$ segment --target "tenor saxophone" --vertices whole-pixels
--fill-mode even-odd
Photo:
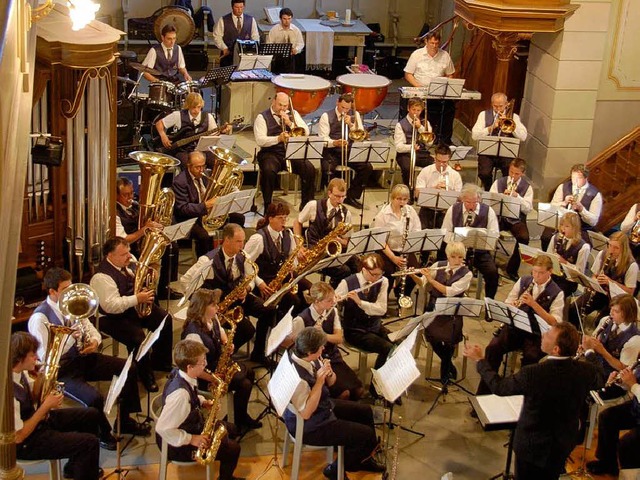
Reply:
[[[218,423],[217,418],[220,408],[222,398],[226,393],[226,386],[224,382],[218,381],[216,387],[211,390],[213,395],[211,408],[207,417],[201,435],[209,437],[211,440],[209,447],[199,447],[194,453],[194,458],[199,464],[206,465],[214,461],[218,450],[222,441],[227,434],[226,426],[222,423]]]
[[[257,277],[259,269],[255,262],[251,261],[244,250],[240,252],[245,256],[245,263],[248,263],[253,269],[253,273],[249,274],[245,274],[245,276],[228,295],[224,297],[222,301],[218,305],[218,314],[223,315],[228,311],[232,304],[241,299],[246,295],[247,288],[251,283]]]
[[[338,238],[346,234],[352,228],[352,224],[340,222],[330,233],[323,238],[319,240],[315,246],[307,251],[304,259],[299,262],[295,272],[298,275],[310,269],[326,256],[334,257],[340,254],[341,250],[341,245]]]

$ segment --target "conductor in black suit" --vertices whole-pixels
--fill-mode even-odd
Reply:
[[[514,433],[513,446],[516,457],[516,480],[546,480],[557,479],[564,471],[566,459],[578,442],[579,415],[590,390],[600,388],[603,380],[593,365],[573,359],[580,341],[580,335],[573,325],[565,321],[552,327],[542,335],[542,349],[547,355],[546,359],[535,365],[528,365],[512,376],[501,378],[483,358],[483,349],[478,345],[465,346],[464,355],[477,362],[478,371],[493,393],[501,396],[524,395],[524,404]]]

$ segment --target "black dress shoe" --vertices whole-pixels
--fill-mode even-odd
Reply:
[[[131,418],[127,418],[122,420],[121,429],[121,433],[130,435],[146,437],[150,436],[151,432],[150,426],[146,424],[137,422]]]
[[[338,476],[338,470],[336,462],[329,464],[324,468],[323,473],[324,477],[331,480],[337,480]],[[346,471],[344,475],[344,480],[349,480],[348,475],[347,477]]]
[[[589,461],[586,465],[587,471],[595,475],[602,475],[607,474],[614,475],[618,475],[619,470],[617,465],[611,465],[604,462],[600,460]]]
[[[110,434],[107,436],[103,436],[105,437],[100,438],[100,447],[106,450],[113,451],[117,450],[117,442],[114,436]]]
[[[380,473],[385,471],[386,469],[385,465],[370,457],[361,463],[360,470]]]
[[[63,478],[66,479],[72,479],[74,478],[72,468],[74,468],[70,464],[70,462],[67,462],[63,468]],[[98,478],[102,478],[104,475],[104,470],[100,467],[98,467]]]
[[[264,425],[260,421],[250,418],[245,422],[241,423],[237,425],[241,435],[245,435],[249,431],[261,428]]]
[[[349,205],[358,209],[362,209],[363,208],[363,204],[358,200],[354,198],[347,197],[344,201],[345,204]]]
[[[159,391],[159,388],[153,376],[151,374],[150,376],[143,377],[142,382],[146,390],[150,393],[154,393]]]

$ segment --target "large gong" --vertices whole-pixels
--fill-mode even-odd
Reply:
[[[161,32],[165,25],[171,24],[176,27],[177,35],[176,43],[183,47],[189,44],[195,35],[195,24],[188,10],[182,7],[170,6],[158,10],[154,14],[154,33],[158,41],[161,42]]]

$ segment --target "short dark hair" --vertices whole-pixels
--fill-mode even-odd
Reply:
[[[441,143],[436,146],[434,153],[434,155],[444,155],[449,157],[449,159],[452,155],[452,152],[448,145]]]
[[[589,173],[589,171],[586,165],[579,163],[581,164],[576,164],[571,167],[570,172],[571,173],[576,172],[580,172],[586,178],[588,177]]]
[[[50,289],[57,290],[62,282],[67,281],[72,279],[71,273],[66,270],[62,268],[56,267],[51,267],[46,273],[44,277],[43,284],[46,291],[48,292]]]
[[[291,9],[286,7],[284,8],[282,8],[279,13],[279,18],[281,18],[286,15],[289,16],[293,17],[293,13]]]
[[[172,24],[167,24],[162,28],[161,32],[161,36],[163,37],[167,34],[173,32],[177,32],[176,27]]]
[[[353,103],[354,99],[353,94],[349,92],[345,92],[347,93],[342,93],[338,98],[338,102],[340,102]]]
[[[576,354],[580,341],[580,335],[575,326],[568,322],[559,322],[554,327],[557,331],[556,344],[559,348],[559,352],[560,356],[567,356],[572,357]]]
[[[384,262],[380,254],[375,253],[371,253],[364,256],[361,261],[363,268],[370,270],[377,268],[384,270]]]
[[[208,353],[208,350],[202,343],[192,340],[185,339],[180,341],[175,345],[173,353],[174,355],[174,362],[180,370],[186,372],[189,365],[196,365],[199,356]]]
[[[233,223],[227,223],[229,224],[225,225],[222,231],[222,241],[232,239],[237,231],[243,231],[243,228],[237,224]]]
[[[10,341],[10,347],[12,368],[24,360],[29,353],[36,352],[39,347],[40,343],[34,336],[27,332],[20,331],[12,334]]]
[[[245,4],[245,0],[231,0],[231,5],[232,7],[235,3],[236,4],[240,3]]]
[[[120,189],[126,187],[131,186],[134,184],[133,183],[129,178],[125,177],[118,177],[116,183],[116,195],[120,194]]]
[[[437,31],[432,31],[428,32],[425,36],[425,42],[433,38],[438,39],[436,40],[441,41],[441,34],[439,30],[435,30]]]
[[[294,344],[293,351],[297,357],[302,358],[306,357],[311,354],[317,352],[319,348],[326,344],[327,339],[325,332],[314,327],[306,327],[297,336]]]
[[[105,257],[110,253],[114,252],[116,248],[120,245],[129,246],[129,242],[125,238],[116,236],[108,239],[103,246],[103,254]]]
[[[510,163],[510,165],[515,167],[519,169],[524,172],[526,169],[527,165],[525,160],[521,158],[515,157]]]
[[[281,215],[290,215],[290,209],[288,205],[284,203],[280,202],[271,202],[266,210],[264,218],[260,219],[256,225],[256,229],[260,229],[267,225],[269,221],[269,218],[275,217]]]

